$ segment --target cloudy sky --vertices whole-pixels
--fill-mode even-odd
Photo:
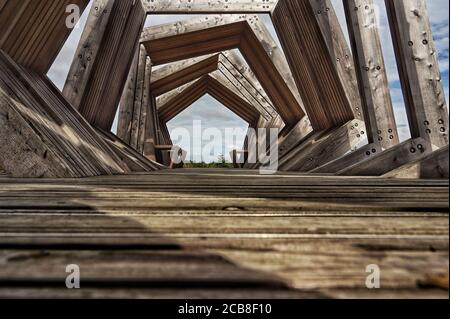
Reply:
[[[167,124],[175,143],[179,142],[183,148],[189,150],[189,158],[198,161],[202,160],[208,162],[216,160],[219,153],[228,156],[230,149],[242,146],[247,125],[245,122],[210,96],[205,96]],[[391,93],[395,108],[395,113],[401,139],[405,140],[410,138],[405,109],[394,54],[386,13],[383,0],[374,0],[378,9],[378,19],[391,89]],[[428,0],[431,21],[435,42],[439,55],[439,60],[447,101],[449,96],[449,0]],[[55,84],[62,89],[82,31],[90,7],[88,7],[79,22],[78,26],[72,33],[48,74]],[[202,146],[192,142],[180,140],[177,136],[181,128],[193,133],[193,121],[200,123],[205,134]],[[235,140],[216,140],[211,149],[211,154],[202,154],[201,149],[210,142],[211,136],[218,132],[211,131],[212,127],[224,133],[226,129],[235,128],[242,133],[236,135]],[[149,26],[187,19],[193,16],[172,16],[160,15],[149,17],[145,25]],[[341,22],[346,33],[344,12],[342,6],[342,0],[332,0]],[[269,17],[264,15],[263,20],[274,37],[278,41],[273,26]],[[117,120],[112,128],[115,133]]]

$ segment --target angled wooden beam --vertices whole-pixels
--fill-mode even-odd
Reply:
[[[133,119],[134,105],[135,94],[137,78],[139,59],[139,50],[136,50],[130,71],[128,77],[125,88],[122,95],[120,103],[117,136],[125,142],[130,145],[132,123]]]
[[[69,76],[70,88],[65,90],[67,96],[79,102],[78,109],[91,124],[107,131],[111,128],[123,91],[138,42],[139,36],[143,26],[146,14],[143,9],[140,1],[130,0],[115,1],[108,16],[100,19],[92,13],[88,19],[88,27],[84,30],[78,51],[88,53],[80,58],[84,61],[79,62],[80,56],[75,57]],[[98,49],[91,51],[82,49],[86,46],[90,47],[94,43],[101,43]],[[85,60],[92,62],[92,67],[85,68]]]
[[[230,89],[252,105],[263,115],[266,120],[271,120],[271,118],[278,115],[270,103],[265,93],[262,89],[256,78],[247,67],[245,74],[241,74],[242,65],[246,63],[232,51],[204,57],[185,60],[178,62],[172,63],[159,69],[152,73],[152,79],[156,73],[157,80],[153,82],[151,91],[153,95],[158,96],[178,87],[186,84],[201,76],[210,74],[222,83],[228,85]],[[233,63],[224,53],[233,58]]]
[[[159,108],[159,116],[162,122],[166,123],[180,113],[205,94],[209,94],[244,120],[253,126],[259,118],[259,113],[255,108],[227,87],[211,76],[204,76],[189,86],[170,100],[163,106]]]
[[[298,146],[292,150],[279,161],[280,170],[285,171],[293,171],[308,172],[329,162],[338,157],[345,155],[349,150],[353,149],[364,140],[355,127],[363,127],[364,122],[358,120],[354,120],[349,122],[341,127],[327,131],[314,133]]]
[[[179,93],[178,92],[172,97],[164,104],[158,108],[159,117],[162,123],[166,123],[172,119],[199,99],[206,94],[207,90],[207,80],[206,76],[199,79],[188,85]]]
[[[425,139],[421,138],[417,138],[406,141],[362,162],[355,164],[338,172],[337,175],[350,176],[381,176],[402,166],[414,161],[419,160],[431,153],[431,147]]]
[[[73,30],[66,25],[66,20],[70,14],[66,12],[67,5],[78,5],[81,14],[89,2],[88,0],[63,0],[59,1],[45,0],[40,1],[26,0],[17,1],[15,0],[10,0],[3,3],[0,13],[0,49],[7,53],[12,59],[23,66],[40,73],[45,74],[49,70],[68,37]]]
[[[343,2],[348,23],[348,28],[355,58],[355,62],[360,86],[360,91],[363,98],[363,107],[367,131],[368,143],[380,144],[382,148],[387,149],[398,144],[399,139],[394,112],[386,70],[378,27],[376,13],[376,9],[373,0],[350,0]]]
[[[434,43],[427,11],[426,0],[385,0],[391,28],[396,55],[410,127],[412,138],[422,138],[432,145],[433,149],[439,148],[448,145],[449,141],[448,135],[449,125],[448,111],[446,106],[445,95],[437,58],[437,53]]]
[[[176,66],[168,66],[166,67],[174,70],[170,74],[151,83],[151,91],[154,96],[158,96],[174,89],[178,87],[217,70],[219,62],[219,55],[216,54],[208,58],[192,63],[184,61]],[[164,67],[161,73],[166,72]]]
[[[383,176],[385,178],[418,179],[449,179],[449,146],[446,146],[424,157],[423,159],[417,160],[402,166],[388,173]]]
[[[174,25],[170,24],[149,28],[144,31],[141,41],[146,45],[147,51],[156,64],[164,63],[199,56],[205,54],[236,48],[240,48],[243,55],[267,93],[272,103],[285,122],[295,125],[304,115],[301,107],[281,75],[263,46],[246,20],[229,24],[223,24],[227,19],[219,16],[205,21],[196,19]]]
[[[200,78],[185,84],[179,87],[160,96],[156,98],[156,104],[157,110],[159,110],[164,106],[172,99],[178,95],[189,87],[195,83],[199,81],[205,77]]]
[[[189,0],[142,0],[145,10],[150,14],[200,14],[227,13],[256,13],[267,14],[271,12],[276,4],[277,0],[207,0],[209,1],[201,0],[197,0],[193,1]]]
[[[283,47],[302,99],[313,127],[317,131],[341,126],[354,118],[353,111],[330,53],[313,9],[309,1],[298,1],[280,0],[272,14],[272,19]]]
[[[100,138],[94,128],[65,100],[60,92],[47,77],[18,65],[0,50],[0,94],[1,142],[0,160],[1,164],[11,175],[19,177],[82,177],[128,173],[129,169],[111,149],[107,143]]]
[[[255,93],[251,90],[247,90],[248,86],[253,87],[253,83],[248,83],[247,79],[240,74],[228,60],[221,54],[216,56],[215,57],[215,61],[219,61],[219,65],[216,65],[216,70],[212,72],[208,69],[204,70],[209,76],[217,81],[222,85],[227,87],[230,91],[241,98],[245,102],[249,104],[261,114],[266,119],[265,123],[269,123],[271,119],[271,114],[267,112],[265,108],[260,103],[264,98],[260,92],[256,91],[256,96],[252,95]],[[175,73],[167,77],[178,80],[176,80],[180,87],[172,90],[157,98],[157,104],[160,106],[166,103],[192,83],[191,79],[192,79],[191,75],[194,71],[199,69],[198,64],[206,60],[201,60],[203,61],[191,65],[184,62],[179,65],[180,69],[169,66]],[[158,81],[168,82],[166,78],[159,79]],[[167,74],[166,70],[161,70],[162,73]],[[166,90],[159,90],[158,93],[162,93]]]
[[[344,88],[346,94],[351,106],[355,119],[364,120],[361,97],[359,90],[355,64],[354,63],[352,51],[348,44],[331,0],[309,0],[310,3],[315,13],[315,16],[318,23],[327,46]]]
[[[101,49],[102,39],[105,33],[111,15],[113,11],[113,6],[116,0],[94,0],[83,32],[72,63],[63,89],[63,93],[68,100],[74,107],[78,109],[89,81],[99,50]]]
[[[334,174],[351,166],[369,159],[374,156],[382,152],[381,144],[375,143],[370,143],[355,150],[343,156],[315,169],[310,172],[313,173],[323,173]]]

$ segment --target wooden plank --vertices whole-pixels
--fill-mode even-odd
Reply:
[[[311,5],[309,1],[294,1],[280,0],[272,14],[273,21],[287,58],[306,110],[314,129],[318,131],[337,127],[343,125],[354,118],[353,112],[342,83],[334,64]]]
[[[131,136],[132,121],[133,117],[134,109],[134,100],[136,87],[137,73],[139,50],[137,50],[130,70],[125,88],[123,92],[120,104],[118,121],[117,136],[122,139],[125,143],[130,144]]]
[[[305,141],[285,155],[279,162],[279,166],[280,170],[308,172],[346,154],[357,147],[363,140],[363,135],[364,124],[362,121],[354,120],[336,129],[328,131],[318,132],[309,137]]]
[[[427,142],[427,141],[421,138],[408,140],[373,157],[362,162],[356,164],[340,171],[336,174],[348,176],[380,176],[398,168],[413,161],[420,160],[431,152],[431,148]]]
[[[449,128],[448,119],[448,114],[442,80],[437,59],[437,53],[434,43],[425,0],[409,0],[403,1],[385,1],[392,32],[394,45],[409,121],[412,138],[423,138],[426,142],[431,143],[433,150],[449,145],[448,132]]]
[[[72,30],[66,26],[66,20],[68,13],[66,13],[66,8],[69,4],[78,5],[81,14],[88,4],[88,0],[70,0],[56,1],[46,0],[37,2],[28,1],[7,1],[2,7],[0,14],[0,49],[6,52],[13,60],[22,65],[40,73],[47,73]]]
[[[352,58],[353,56],[352,51],[348,44],[334,8],[333,3],[329,0],[310,0],[310,3],[315,13],[316,18],[329,51],[333,59],[334,64],[337,70],[349,102],[350,102],[355,119],[364,120],[361,97],[359,91],[355,65]]]
[[[181,86],[217,70],[219,61],[219,55],[214,55],[204,59],[197,59],[193,61],[185,60],[176,65],[171,64],[158,70],[158,80],[152,82],[151,86],[152,94],[156,97],[175,89],[180,86]],[[167,76],[162,76],[163,74]]]
[[[367,131],[367,135],[369,143],[380,144],[383,149],[387,149],[398,144],[399,139],[386,69],[377,21],[376,10],[373,0],[353,0],[344,2],[344,6],[348,23],[348,28],[355,58],[355,62],[360,85],[361,96],[363,97],[363,106]]]
[[[102,38],[105,33],[113,8],[115,0],[94,0],[83,32],[67,77],[63,90],[63,94],[76,109],[80,109],[80,104],[89,81],[89,79],[93,70],[95,61],[101,47]]]
[[[133,115],[131,121],[130,146],[137,150],[138,150],[138,143],[140,131],[141,126],[140,125],[142,110],[146,106],[143,103],[144,85],[146,78],[150,74],[146,74],[147,55],[144,47],[140,45],[139,51],[139,55],[137,67],[136,83],[136,87],[134,96],[134,100]]]
[[[105,29],[102,35],[92,35],[97,41],[101,43],[96,56],[90,57],[93,64],[92,68],[87,70],[90,74],[83,77],[83,81],[72,88],[74,90],[79,90],[79,87],[85,86],[80,103],[80,113],[93,125],[107,131],[111,128],[129,72],[135,50],[138,44],[138,40],[145,18],[145,12],[142,7],[140,1],[127,0],[125,1],[115,1]],[[73,74],[81,74],[85,71],[82,67],[77,69],[78,61],[73,61],[76,65],[72,68]],[[87,28],[83,39],[89,40],[91,31],[96,33],[96,28],[91,29]],[[82,49],[86,42],[80,42],[79,47]],[[96,26],[104,20],[96,20]]]
[[[105,174],[115,174],[128,172],[127,166],[113,153],[108,145],[98,136],[96,131],[85,120],[63,97],[59,90],[44,76],[38,75],[17,65],[5,53],[0,53],[0,85],[6,113],[14,111],[13,117],[21,116],[25,121],[16,121],[14,127],[20,131],[19,124],[24,126],[27,135],[36,142],[36,149],[30,145],[19,144],[4,154],[9,160],[22,158],[24,152],[34,152],[39,154],[45,168],[47,152],[44,150],[50,150],[59,160],[60,164],[64,163],[66,170],[55,176],[62,177],[74,177],[91,176]],[[28,173],[36,177],[37,171],[43,174],[46,169],[36,167],[37,170],[26,170],[20,173],[20,165],[16,168],[10,163],[12,170],[23,177],[30,177]],[[41,143],[47,144],[43,149]],[[17,134],[10,131],[9,134]],[[8,138],[7,134],[2,138]],[[33,135],[30,130],[34,131]]]
[[[433,152],[427,156],[422,159],[409,163],[384,175],[383,177],[390,178],[397,178],[420,179],[440,179],[438,178],[449,179],[449,148],[448,146]]]
[[[311,171],[311,173],[329,173],[334,174],[349,167],[359,163],[363,161],[367,160],[377,154],[381,153],[382,149],[379,144],[368,144],[364,146],[328,163],[322,166]]]
[[[210,1],[196,0],[194,4],[192,1],[186,0],[144,0],[143,2],[145,10],[150,14],[199,14],[230,13],[256,13],[267,14],[271,12],[275,6],[277,2],[276,0],[230,0],[224,1],[218,0]]]

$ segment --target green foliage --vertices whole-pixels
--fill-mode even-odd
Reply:
[[[211,163],[199,162],[201,163],[195,162],[185,162],[184,164],[184,168],[203,168],[207,169],[218,168],[233,168],[233,164],[231,163],[227,163],[224,155],[219,156],[219,157],[217,162]]]

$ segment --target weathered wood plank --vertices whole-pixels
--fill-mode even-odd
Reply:
[[[352,51],[348,44],[334,8],[333,3],[329,0],[310,0],[310,3],[316,15],[315,16],[321,30],[331,56],[345,90],[346,95],[350,102],[355,119],[364,120],[361,97],[359,91],[355,65],[352,58],[353,56]]]
[[[434,43],[425,0],[387,0],[386,4],[392,32],[393,40],[408,116],[412,138],[423,138],[432,145],[433,149],[443,147],[449,144],[448,133],[449,128],[448,119],[448,114],[442,80],[437,59],[437,53]]]
[[[72,30],[66,26],[66,18],[70,14],[66,12],[66,8],[69,4],[78,5],[81,14],[88,4],[88,0],[68,0],[54,1],[50,0],[36,1],[27,0],[23,1],[8,0],[2,7],[0,14],[0,49],[6,52],[16,62],[37,72],[44,74],[49,70]]]
[[[449,179],[449,147],[447,146],[432,153],[422,159],[409,163],[397,169],[390,172],[382,177],[391,178],[425,179],[440,179],[438,178]]]
[[[368,143],[380,144],[383,149],[387,149],[398,144],[399,139],[394,112],[386,70],[378,27],[376,13],[376,9],[373,0],[352,0],[343,2],[348,23],[348,28],[355,58],[355,62],[359,80],[361,96],[363,97],[363,106],[367,131]]]
[[[381,176],[413,161],[420,160],[431,152],[431,147],[424,138],[418,138],[409,140],[387,150],[373,157],[342,170],[336,173],[340,175],[351,176]]]
[[[124,1],[114,1],[104,32],[101,33],[102,25],[106,22],[91,15],[91,19],[95,26],[86,28],[82,37],[85,41],[81,41],[79,45],[80,50],[94,38],[96,43],[101,43],[96,55],[92,52],[92,56],[85,56],[86,60],[91,58],[92,68],[84,68],[82,62],[81,66],[76,58],[69,77],[77,75],[81,78],[80,82],[72,82],[71,91],[77,91],[82,98],[77,98],[80,102],[80,112],[89,122],[95,126],[107,131],[111,128],[123,91],[138,42],[139,35],[145,20],[145,14],[140,1],[128,0]],[[66,91],[67,96],[71,96],[70,92]]]
[[[194,4],[191,0],[143,0],[143,4],[146,11],[150,14],[183,14],[187,13],[192,14],[232,13],[265,13],[267,14],[271,12],[275,6],[277,2],[276,0],[225,0],[203,1],[196,0]]]
[[[312,7],[309,1],[296,1],[280,0],[272,14],[272,19],[283,47],[306,110],[314,129],[318,131],[337,127],[343,125],[354,118],[353,111],[322,33]]]

